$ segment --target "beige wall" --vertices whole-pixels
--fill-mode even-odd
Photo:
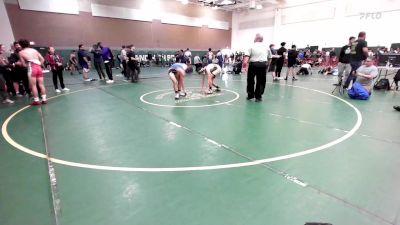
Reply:
[[[178,48],[205,49],[209,47],[216,49],[222,48],[230,45],[231,41],[231,30],[223,30],[175,25],[163,24],[159,21],[147,22],[108,18],[94,17],[88,12],[82,12],[78,15],[72,15],[22,10],[16,4],[6,4],[7,11],[9,16],[14,35],[16,39],[25,38],[36,42],[37,45],[64,47],[74,47],[81,43],[89,46],[96,42],[101,41],[107,45],[115,47],[125,44],[135,44],[137,48],[170,48],[174,49]],[[179,5],[177,5],[182,8],[175,8],[175,13],[183,12],[182,14],[186,16],[199,16],[202,12],[202,7],[193,6],[187,7]],[[212,12],[215,19],[219,19],[231,22],[231,14],[226,12]],[[98,2],[104,3],[107,1],[99,1]]]
[[[14,38],[8,15],[3,0],[0,0],[0,25],[1,29],[0,36],[0,44],[4,44],[7,46],[13,42],[14,40]]]

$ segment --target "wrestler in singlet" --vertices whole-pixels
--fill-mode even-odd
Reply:
[[[171,72],[175,75],[177,75],[177,71],[178,69],[182,69],[184,71],[189,67],[184,63],[175,63],[173,64],[172,64],[168,71],[168,74],[172,73]]]
[[[43,81],[43,72],[41,67],[44,61],[44,59],[38,51],[30,47],[30,41],[22,39],[18,41],[22,49],[19,53],[20,59],[22,66],[27,67],[29,82],[34,99],[31,105],[47,104],[46,93],[45,87]],[[37,85],[39,86],[41,94],[42,100],[43,101],[39,101]]]
[[[37,59],[29,59],[31,60],[27,60],[28,77],[41,78],[43,77],[43,73],[41,65],[41,62]]]
[[[222,71],[222,67],[221,69],[220,65],[212,63],[213,64],[209,64],[200,71],[204,71],[205,75],[207,75],[208,85],[208,89],[206,92],[206,94],[212,94],[213,92],[212,87],[214,87],[217,89],[214,91],[219,92],[220,90],[219,86],[214,83],[214,81],[216,77],[216,75],[220,74]],[[204,83],[204,77],[203,79],[203,83]],[[201,85],[203,86],[205,85]]]
[[[172,64],[168,71],[168,74],[172,82],[173,87],[175,94],[175,100],[177,100],[181,97],[182,97],[186,96],[186,92],[184,90],[184,77],[188,68],[188,67],[186,64],[182,63],[175,63],[173,64]]]

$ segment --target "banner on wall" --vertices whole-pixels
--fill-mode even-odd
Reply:
[[[135,52],[138,58],[143,61],[146,61],[149,53],[152,55],[152,59],[154,60],[156,55],[159,55],[161,61],[167,62],[174,58],[176,53],[176,51],[172,50],[166,50],[144,49],[140,49]],[[64,59],[64,63],[66,63],[69,59],[70,54],[73,50],[77,51],[77,49],[57,49],[56,47],[56,53],[60,55],[60,57]],[[36,48],[44,57],[47,52],[48,47],[44,46],[34,46],[35,50]],[[191,51],[192,55],[192,60],[193,62],[193,57],[197,55],[201,57],[207,53],[207,51],[203,50],[205,51]],[[114,54],[114,59],[117,60],[117,56],[120,54],[120,50],[112,50],[113,56]]]

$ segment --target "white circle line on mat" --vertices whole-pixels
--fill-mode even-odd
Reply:
[[[316,147],[304,150],[300,152],[285,155],[246,162],[228,164],[205,166],[179,167],[156,167],[152,168],[148,167],[125,167],[109,166],[89,164],[73,162],[54,158],[49,158],[47,159],[55,163],[68,166],[91,169],[112,171],[135,172],[176,172],[199,171],[226,169],[245,167],[257,165],[272,162],[290,159],[303,156],[320,151],[325,150],[344,141],[352,136],[360,127],[362,123],[362,116],[360,111],[353,105],[349,102],[332,94],[310,88],[292,85],[286,85],[292,87],[299,88],[311,91],[333,97],[346,104],[352,108],[356,112],[357,120],[352,129],[343,136],[326,144]],[[9,135],[7,129],[9,123],[17,114],[30,107],[31,106],[25,106],[8,117],[2,125],[2,135],[8,143],[19,150],[31,155],[41,158],[48,158],[45,154],[40,153],[21,145],[13,140]]]
[[[212,104],[200,105],[188,105],[184,106],[180,105],[167,105],[159,104],[147,101],[144,98],[149,95],[155,93],[165,91],[172,91],[169,89],[161,89],[163,90],[158,90],[146,93],[141,96],[140,99],[142,102],[147,104],[161,107],[176,108],[198,108],[216,106],[221,105],[228,104],[237,100],[241,96],[236,92],[231,90],[225,89],[220,89],[234,94],[235,96],[236,97],[232,99],[224,102],[220,102]],[[188,88],[192,88],[194,87],[190,87]]]

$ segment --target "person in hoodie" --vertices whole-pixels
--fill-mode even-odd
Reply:
[[[105,67],[107,75],[109,80],[108,79],[107,83],[114,83],[112,71],[112,66],[114,58],[112,53],[109,47],[104,47],[101,42],[99,42],[98,45],[101,50],[102,58],[104,62]]]
[[[102,51],[99,46],[98,44],[94,44],[90,52],[93,54],[93,60],[94,66],[98,74],[100,80],[105,80],[105,74],[103,70],[103,64]]]

